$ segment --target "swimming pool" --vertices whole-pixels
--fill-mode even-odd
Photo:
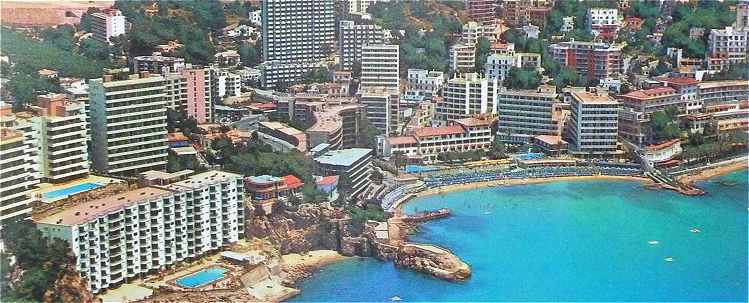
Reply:
[[[532,160],[541,158],[545,157],[545,154],[543,153],[532,153],[528,152],[530,153],[519,154],[513,155],[513,157],[523,161]]]
[[[439,170],[439,168],[437,167],[431,166],[411,165],[406,165],[404,169],[405,173],[419,173],[430,172]]]
[[[174,281],[179,286],[187,288],[197,288],[219,280],[224,278],[225,274],[228,270],[222,267],[214,266],[182,277]]]
[[[86,182],[88,183],[83,183],[73,186],[41,194],[44,200],[54,200],[72,195],[78,193],[94,189],[101,186],[101,185],[94,183]]]

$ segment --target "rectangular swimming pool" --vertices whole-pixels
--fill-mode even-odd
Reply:
[[[72,195],[78,193],[94,189],[101,186],[99,184],[87,182],[88,183],[83,183],[73,186],[41,194],[44,200],[54,200]]]
[[[219,280],[223,278],[228,270],[222,267],[214,266],[202,270],[182,277],[174,281],[179,286],[187,288],[197,288]]]

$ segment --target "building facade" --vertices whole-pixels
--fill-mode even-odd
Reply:
[[[165,167],[167,154],[166,107],[165,79],[160,76],[151,76],[146,73],[131,75],[127,69],[112,74],[105,74],[103,78],[89,80],[90,115],[92,134],[93,168],[99,172],[114,175],[132,175],[149,170],[159,170]]]
[[[504,141],[525,143],[529,142],[531,137],[538,135],[558,135],[558,124],[554,119],[554,107],[558,100],[558,95],[554,86],[544,86],[534,90],[503,90],[499,92],[497,97],[498,105],[498,114],[497,135]]]
[[[263,60],[267,62],[275,62],[263,68],[265,72],[270,73],[273,77],[263,76],[263,83],[264,87],[275,87],[279,81],[295,81],[321,60],[327,57],[334,48],[336,32],[335,15],[335,5],[333,0],[303,0],[295,1],[273,0],[262,0],[262,46]]]
[[[149,56],[137,56],[133,58],[132,67],[136,73],[143,72],[148,72],[156,74],[166,75],[170,73],[180,73],[185,67],[185,62],[184,58],[163,56],[158,51]]]
[[[580,77],[590,80],[600,80],[614,76],[623,73],[622,48],[620,45],[613,45],[605,43],[584,42],[570,41],[550,45],[549,50],[555,61],[576,71]]]
[[[314,159],[315,174],[323,176],[329,176],[336,175],[340,177],[339,187],[348,190],[349,197],[354,198],[360,195],[371,184],[370,177],[372,169],[371,161],[373,156],[373,150],[365,148],[353,148],[325,152],[326,153]]]
[[[459,43],[450,47],[449,67],[451,71],[458,72],[469,72],[474,71],[475,67],[476,49],[475,44],[469,43]]]
[[[490,148],[494,137],[492,133],[492,126],[494,119],[490,117],[471,117],[473,118],[460,119],[449,121],[448,125],[439,127],[425,127],[413,129],[408,135],[393,137],[389,137],[384,140],[383,154],[386,156],[391,156],[396,153],[401,153],[408,158],[415,159],[426,162],[431,162],[435,161],[440,153],[449,152],[465,152],[479,150],[485,150]]]
[[[380,26],[371,24],[355,24],[355,21],[341,20],[339,27],[339,43],[338,43],[340,62],[341,67],[345,70],[350,70],[353,66],[355,62],[361,62],[361,54],[363,46],[373,44],[381,44],[385,43],[383,30]]]
[[[612,158],[621,152],[617,148],[619,104],[604,92],[590,91],[572,91],[570,103],[570,121],[568,124],[567,142],[569,143],[569,152],[576,156],[587,158]]]
[[[92,292],[98,293],[107,288],[181,261],[185,261],[222,248],[244,237],[244,186],[242,176],[218,171],[208,171],[168,185],[147,187],[74,205],[37,221],[37,227],[45,237],[67,241],[76,257],[76,267]]]
[[[124,15],[117,9],[105,9],[104,11],[91,14],[91,24],[92,38],[100,42],[110,44],[110,38],[125,34],[126,30],[126,20]]]
[[[38,169],[42,182],[53,183],[58,183],[87,176],[89,172],[85,113],[83,103],[68,101],[64,95],[49,94],[38,97],[39,110],[37,114],[31,118],[35,132],[38,136]]]
[[[29,218],[32,210],[30,203],[36,200],[32,195],[32,191],[38,183],[36,168],[36,147],[34,138],[26,136],[23,131],[18,130],[13,127],[2,125],[0,131],[0,225],[4,225],[15,220]],[[10,117],[2,116],[4,120]]]
[[[483,77],[476,73],[457,74],[453,79],[448,80],[443,92],[443,99],[436,103],[436,115],[439,120],[444,121],[468,118],[478,114],[487,114],[496,115],[498,107],[497,99],[500,83],[497,79],[488,79]]]

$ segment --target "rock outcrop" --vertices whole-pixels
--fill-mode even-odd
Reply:
[[[393,261],[396,265],[405,267],[434,276],[438,278],[450,281],[461,281],[470,277],[471,273],[470,267],[456,256],[446,249],[431,245],[409,243],[401,246]]]
[[[75,268],[73,264],[68,264],[63,267],[57,279],[51,287],[44,293],[44,302],[87,303],[99,302],[90,291],[89,291],[85,282]]]
[[[350,234],[344,214],[328,205],[322,204],[318,205],[304,204],[295,212],[282,210],[270,215],[252,215],[247,219],[245,230],[247,237],[266,238],[279,245],[281,254],[308,252],[307,251],[322,249],[339,250],[341,238]]]

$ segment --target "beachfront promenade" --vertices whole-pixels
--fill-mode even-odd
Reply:
[[[393,211],[399,201],[422,190],[426,189],[452,185],[492,181],[563,177],[602,176],[643,176],[643,170],[639,164],[606,162],[582,162],[570,161],[560,162],[526,161],[517,166],[502,165],[482,167],[471,169],[463,169],[451,168],[446,170],[434,172],[422,177],[420,181],[400,186],[384,196],[380,205],[387,211]]]

